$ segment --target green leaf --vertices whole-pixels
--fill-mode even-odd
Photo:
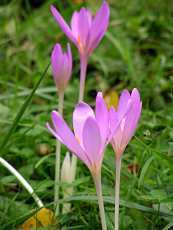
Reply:
[[[43,72],[35,86],[32,91],[26,99],[23,104],[19,110],[19,111],[16,116],[12,125],[7,134],[4,138],[2,142],[0,147],[1,151],[1,153],[3,149],[9,140],[9,139],[15,130],[17,126],[25,111],[29,105],[33,97],[35,92],[46,75],[47,72],[50,65],[51,64],[48,64]]]
[[[146,212],[154,214],[158,214],[158,211],[153,208],[142,205],[134,202],[126,201],[121,199],[120,201],[120,205],[124,207],[129,208],[136,209],[143,212]],[[72,196],[66,199],[60,201],[60,203],[75,201],[92,202],[94,201],[97,202],[97,196],[89,195],[82,195],[80,196]],[[110,197],[104,196],[104,201],[107,203],[114,205],[114,197]],[[159,214],[164,217],[170,217],[173,221],[173,214],[169,212],[166,212],[160,211]]]
[[[149,168],[151,163],[152,163],[152,162],[154,158],[152,155],[149,159],[148,157],[148,159],[145,163],[141,171],[141,172],[138,183],[138,187],[140,188],[142,186],[144,179],[145,176],[148,171]]]

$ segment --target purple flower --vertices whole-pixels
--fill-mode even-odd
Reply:
[[[107,29],[109,21],[109,14],[110,14],[108,5],[105,0],[97,13],[95,17],[92,17],[91,11],[83,7],[79,12],[75,11],[72,16],[71,23],[71,27],[69,27],[55,7],[52,4],[51,8],[51,11],[55,19],[63,31],[66,35],[77,47],[79,51],[80,55],[87,57],[88,57],[97,46],[104,35]]]
[[[65,53],[63,53],[62,49],[60,44],[56,44],[53,49],[52,51],[51,58],[52,73],[54,78],[54,80],[59,92],[60,92],[64,91],[67,86],[69,80],[71,76],[72,68],[72,58],[71,49],[69,43],[67,46],[67,52]]]
[[[135,132],[140,116],[142,107],[142,103],[140,100],[140,96],[138,90],[134,88],[131,94],[131,96],[127,89],[123,91],[120,97],[119,103],[117,112],[114,108],[110,108],[109,115],[110,123],[111,135],[113,135],[113,137],[111,141],[111,143],[116,154],[116,159],[120,159],[127,145],[133,136]],[[118,124],[119,123],[118,127],[114,124]]]
[[[109,120],[108,111],[105,103],[102,96],[102,93],[98,93],[96,99],[96,105],[95,114],[89,105],[81,101],[76,107],[73,113],[73,124],[74,134],[70,129],[59,113],[55,111],[52,112],[52,119],[53,127],[52,129],[48,123],[47,126],[50,132],[72,152],[81,160],[85,163],[92,173],[95,174],[99,172],[101,167],[104,151],[105,147],[108,142],[109,130]]]

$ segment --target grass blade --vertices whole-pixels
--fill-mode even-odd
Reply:
[[[41,75],[38,81],[34,87],[32,91],[28,96],[21,107],[15,118],[13,123],[12,124],[12,125],[7,133],[7,134],[4,138],[1,144],[0,149],[2,150],[5,146],[9,140],[9,139],[15,130],[19,122],[28,106],[31,101],[33,97],[35,92],[46,75],[47,72],[50,65],[50,62],[46,67],[42,74]]]

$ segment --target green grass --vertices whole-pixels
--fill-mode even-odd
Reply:
[[[105,92],[114,88],[119,94],[123,88],[131,89],[136,86],[140,91],[143,103],[142,116],[136,134],[123,155],[121,180],[120,230],[133,229],[148,230],[171,229],[173,222],[173,90],[173,4],[171,0],[162,1],[158,0],[128,0],[115,1],[111,0],[111,19],[109,29],[103,40],[90,59],[85,94],[85,101],[93,105],[95,99],[96,91],[101,90]],[[41,83],[37,85],[43,73],[50,61],[50,53],[55,42],[61,42],[65,47],[67,40],[54,21],[49,10],[50,4],[55,3],[68,21],[74,9],[79,9],[81,5],[76,5],[70,1],[43,1],[39,7],[35,8],[26,0],[14,1],[2,1],[7,4],[0,5],[0,135],[1,155],[13,165],[31,184],[46,206],[53,209],[53,193],[55,140],[46,130],[45,123],[50,120],[50,114],[52,110],[57,108],[58,99],[50,68]],[[61,214],[58,218],[60,229],[100,229],[98,210],[93,183],[88,171],[83,164],[79,161],[76,180],[74,184],[75,190],[74,196],[69,199],[73,206],[72,211],[65,215]],[[15,178],[0,166],[0,230],[14,229],[30,216],[32,211],[36,207],[34,201],[18,183]],[[113,200],[114,192],[114,154],[110,145],[106,150],[102,172],[108,228],[113,230],[114,210]],[[65,106],[64,115],[70,125],[73,109],[78,97],[79,75],[79,59],[75,47],[73,46],[74,67],[73,75],[65,95]],[[136,174],[131,173],[127,168],[133,164],[137,164],[139,169]],[[95,11],[99,5],[90,0],[88,4]],[[41,155],[43,146],[47,148],[48,155]],[[36,92],[31,96],[32,89],[38,86]],[[67,150],[63,145],[62,152],[62,157]]]

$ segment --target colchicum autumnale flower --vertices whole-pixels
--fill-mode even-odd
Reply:
[[[117,111],[113,108],[111,108],[109,113],[110,117],[110,126],[112,130],[115,124],[115,123],[119,123],[118,129],[116,126],[116,132],[115,132],[111,141],[112,146],[116,154],[116,158],[119,159],[123,153],[126,147],[133,136],[135,132],[140,116],[142,107],[142,104],[138,90],[135,87],[130,95],[127,89],[123,91],[120,97]]]
[[[96,108],[95,115],[92,109],[89,105],[83,102],[78,103],[73,113],[73,123],[74,133],[70,130],[68,126],[65,122],[62,117],[58,112],[54,111],[52,113],[52,119],[53,127],[52,129],[48,123],[47,126],[49,130],[58,140],[69,148],[71,152],[75,154],[79,159],[83,161],[93,174],[99,173],[101,167],[104,151],[108,139],[109,131],[108,127],[109,125],[108,115],[108,111],[105,103],[102,97],[102,93],[98,93],[96,99]]]
[[[71,27],[67,24],[63,18],[57,10],[52,4],[51,9],[51,11],[55,19],[59,25],[62,30],[71,41],[75,44],[78,49],[81,56],[83,56],[88,57],[93,51],[97,46],[104,35],[107,29],[109,21],[109,14],[110,14],[108,5],[105,0],[101,7],[98,11],[94,18],[93,17],[90,10],[86,8],[83,7],[79,12],[75,11],[72,16],[71,21]]]
[[[115,152],[116,162],[116,174],[115,195],[115,230],[119,230],[119,201],[120,181],[121,161],[121,157],[126,147],[133,136],[137,126],[140,117],[142,106],[142,104],[138,90],[134,88],[131,94],[127,91],[129,90],[124,90],[121,95],[120,98],[117,111],[113,108],[111,108],[109,112],[110,126],[111,132],[113,136],[112,135],[111,143]],[[115,129],[114,124],[118,124],[118,128],[116,127]]]
[[[96,102],[95,114],[89,105],[81,101],[76,107],[73,114],[73,122],[74,134],[70,129],[59,113],[55,111],[52,112],[52,119],[53,127],[52,129],[48,123],[47,126],[49,130],[59,141],[65,145],[81,160],[82,160],[89,169],[92,175],[96,188],[98,199],[101,221],[102,225],[102,229],[107,230],[106,224],[104,208],[101,186],[101,167],[105,148],[108,143],[109,137],[109,120],[108,111],[106,105],[104,101],[101,93],[97,93]]]
[[[52,51],[51,58],[51,64],[53,77],[57,88],[59,92],[61,92],[65,90],[70,79],[72,70],[72,56],[71,51],[70,44],[67,45],[67,52],[63,52],[61,45],[57,43],[54,47]]]

